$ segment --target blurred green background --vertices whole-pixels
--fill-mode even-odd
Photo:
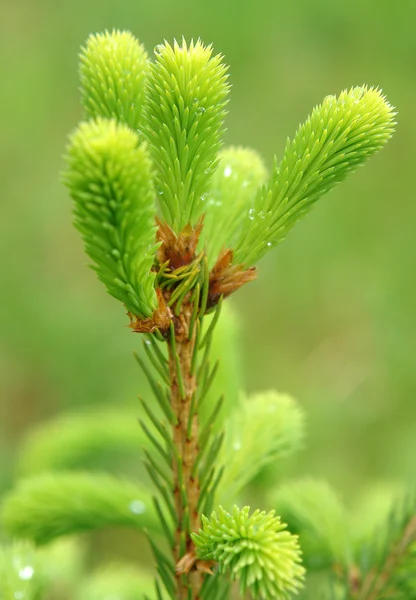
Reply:
[[[71,224],[71,202],[59,179],[67,136],[81,118],[76,55],[89,33],[115,28],[129,28],[150,50],[163,39],[200,37],[224,55],[229,64],[232,87],[225,143],[256,147],[271,167],[274,153],[281,155],[286,139],[324,96],[361,83],[380,86],[399,111],[397,133],[381,154],[322,201],[282,245],[260,264],[258,280],[238,293],[233,301],[240,315],[246,389],[253,391],[274,388],[295,395],[308,415],[308,435],[305,450],[290,462],[290,471],[326,477],[339,488],[350,505],[361,489],[383,479],[414,481],[416,473],[416,381],[414,370],[416,335],[415,233],[416,207],[414,196],[416,73],[415,0],[285,1],[212,0],[203,2],[116,0],[75,0],[71,2],[22,0],[4,4],[1,26],[2,115],[1,158],[2,178],[0,287],[0,489],[9,486],[16,450],[25,433],[34,423],[67,409],[87,405],[135,403],[144,383],[130,354],[141,341],[128,331],[122,308],[104,292],[87,266],[79,237]]]

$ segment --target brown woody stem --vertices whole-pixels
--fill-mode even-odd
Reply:
[[[233,250],[223,250],[210,273],[207,258],[203,252],[197,255],[198,242],[203,226],[203,216],[193,227],[189,222],[180,233],[175,233],[168,224],[157,221],[158,228],[157,239],[160,244],[157,255],[158,264],[158,308],[150,318],[142,319],[131,317],[133,330],[139,332],[159,332],[168,343],[169,367],[170,406],[176,418],[171,435],[175,449],[172,461],[174,504],[178,525],[175,533],[173,553],[176,567],[176,587],[178,600],[199,600],[204,574],[212,574],[210,561],[201,561],[196,556],[191,534],[198,531],[200,526],[198,511],[201,489],[197,467],[199,450],[197,378],[195,368],[199,342],[198,334],[204,314],[219,304],[222,299],[255,277],[255,269],[247,269],[242,265],[233,265]],[[214,317],[212,329],[216,322]]]
[[[174,496],[179,525],[175,535],[174,557],[176,566],[186,556],[193,557],[193,544],[190,534],[199,529],[199,518],[197,508],[200,490],[198,476],[192,474],[194,464],[198,455],[198,417],[196,411],[192,409],[194,397],[197,391],[196,375],[192,373],[192,359],[195,349],[195,326],[191,336],[189,336],[189,326],[192,314],[192,305],[184,303],[181,313],[176,322],[174,330],[168,343],[169,351],[169,367],[171,391],[171,406],[177,418],[177,424],[173,426],[173,440],[179,459],[174,458],[173,463]],[[179,600],[199,600],[199,594],[202,583],[202,573],[190,569],[189,573],[177,574],[177,591]],[[193,592],[189,597],[189,590]]]

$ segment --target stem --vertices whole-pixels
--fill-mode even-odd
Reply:
[[[173,426],[173,442],[178,452],[172,463],[175,507],[178,517],[178,528],[175,535],[174,556],[176,565],[184,555],[193,553],[193,544],[190,534],[199,528],[199,518],[197,509],[200,490],[198,475],[192,475],[194,465],[198,455],[198,418],[197,411],[192,409],[195,403],[194,399],[197,392],[197,380],[192,371],[192,359],[195,351],[196,327],[192,328],[191,336],[189,333],[189,327],[192,316],[192,305],[187,302],[182,305],[181,313],[176,321],[171,337],[168,341],[171,406],[177,418],[177,424]],[[177,591],[179,600],[199,600],[203,574],[193,570],[189,575],[177,575]]]
[[[393,573],[397,565],[410,546],[415,541],[416,535],[416,517],[413,517],[408,524],[401,539],[392,549],[385,562],[379,575],[371,571],[367,576],[358,595],[358,600],[377,600],[380,596],[381,592],[386,592]]]

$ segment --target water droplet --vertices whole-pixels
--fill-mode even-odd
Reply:
[[[249,181],[245,180],[242,183],[242,187],[244,188],[248,187],[249,183]]]
[[[233,448],[236,452],[237,451],[241,450],[242,444],[241,446],[241,442],[238,441],[233,444]]]
[[[255,214],[255,209],[253,208],[252,207],[249,211],[248,215],[250,220],[254,220]]]
[[[334,102],[336,99],[337,98],[333,95],[328,95],[324,98],[323,102],[324,104],[326,103],[328,104]]]
[[[28,565],[19,570],[19,578],[23,580],[29,580],[33,577],[34,573],[34,569],[32,565]]]
[[[145,342],[145,343],[147,346],[151,346],[152,345],[150,340],[146,339]]]
[[[200,199],[203,203],[204,202],[207,200],[208,196],[209,195],[205,193],[206,194],[202,194],[200,197]]]
[[[164,192],[162,190],[158,190],[157,193],[159,195],[163,195]]]
[[[224,176],[226,177],[230,177],[232,173],[232,170],[230,166],[227,166],[224,170]]]
[[[272,246],[272,243],[271,242],[267,242],[267,246],[270,247]]]
[[[129,507],[130,511],[135,514],[143,514],[146,510],[144,503],[139,500],[134,500],[130,503]]]
[[[199,107],[197,110],[198,113],[202,114],[206,112],[206,109],[203,107]]]

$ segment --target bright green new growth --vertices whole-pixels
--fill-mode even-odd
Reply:
[[[95,264],[94,268],[110,294],[125,304],[129,312],[140,317],[149,317],[157,306],[154,286],[155,275],[151,271],[156,250],[155,239],[156,230],[154,220],[155,210],[152,181],[152,169],[145,144],[139,144],[137,135],[125,125],[117,124],[115,120],[100,119],[80,124],[71,138],[67,157],[68,165],[65,180],[75,204],[75,224],[83,236],[86,251]]]
[[[274,511],[267,514],[257,510],[250,516],[250,507],[245,507],[241,510],[234,506],[232,514],[219,507],[218,515],[214,512],[209,519],[202,515],[202,530],[192,536],[201,559],[218,561],[221,573],[229,569],[232,579],[238,579],[240,583],[240,591],[243,596],[248,589],[256,599],[275,600],[285,599],[301,588],[305,570],[301,565],[301,555],[297,538],[285,530],[286,525],[281,522],[279,517],[274,517]]]
[[[136,456],[141,450],[145,437],[135,420],[135,415],[132,411],[114,410],[103,410],[98,411],[83,412],[64,415],[49,422],[44,423],[33,429],[23,442],[18,462],[18,474],[26,476],[46,472],[100,467],[109,456],[116,457]]]
[[[282,161],[274,170],[267,186],[258,192],[253,208],[246,210],[244,231],[236,247],[236,261],[248,264],[254,263],[272,247],[282,241],[293,226],[313,205],[320,197],[384,146],[394,131],[394,110],[379,90],[363,86],[342,92],[338,97],[328,95],[321,105],[317,106],[307,120],[298,130],[293,141],[288,140]]]
[[[303,553],[305,565],[311,569],[318,569],[327,568],[336,563],[344,566],[350,563],[352,554],[349,537],[349,523],[346,510],[334,489],[324,481],[317,481],[310,478],[281,485],[273,494],[273,505],[278,513],[288,524],[289,529],[298,534]]]
[[[166,43],[155,49],[156,62],[150,64],[150,69],[142,134],[147,137],[156,173],[156,185],[161,211],[168,224],[178,233],[189,222],[193,223],[206,209],[206,200],[211,178],[217,164],[217,156],[220,146],[228,87],[227,80],[227,67],[223,64],[221,55],[212,56],[212,46],[204,47],[200,41],[191,42],[188,48],[184,39],[181,46],[175,41],[173,47]]]
[[[220,457],[225,467],[220,493],[222,502],[235,501],[238,493],[243,488],[267,465],[298,450],[302,442],[304,434],[304,415],[293,398],[275,391],[267,391],[252,396],[239,402],[225,425],[225,438]]]
[[[102,473],[64,472],[36,476],[20,483],[3,503],[2,520],[8,533],[44,544],[57,536],[112,525],[127,525],[140,532],[146,528],[158,571],[155,593],[146,590],[145,599],[229,600],[229,581],[221,575],[226,570],[257,600],[287,599],[301,588],[304,575],[297,535],[292,535],[273,512],[250,512],[248,507],[209,514],[220,499],[229,505],[264,467],[299,448],[303,434],[303,414],[290,396],[268,391],[239,402],[240,370],[236,360],[235,333],[227,313],[219,317],[224,298],[255,277],[253,264],[280,241],[317,199],[384,145],[393,130],[394,111],[378,90],[362,87],[325,99],[287,145],[280,166],[275,166],[269,181],[261,157],[252,150],[233,147],[220,151],[228,89],[226,65],[200,42],[157,46],[153,64],[131,34],[118,31],[90,37],[80,59],[83,101],[89,121],[82,123],[69,141],[66,181],[75,204],[75,221],[101,282],[130,312],[132,330],[144,333],[145,360],[137,358],[154,394],[155,405],[141,399],[144,415],[141,434],[108,413],[101,423],[81,415],[54,423],[33,437],[26,447],[26,471],[70,469],[102,457],[105,450],[134,449],[143,441],[144,464],[156,494],[146,487]],[[282,487],[271,500],[303,542],[306,565],[325,568],[329,574],[339,567],[338,583],[347,599],[355,555],[350,548],[344,509],[328,486],[305,482]],[[123,587],[110,569],[85,589],[89,600],[103,590],[129,600],[130,586]],[[384,582],[392,555],[373,547],[371,564],[360,564],[362,575],[373,578],[375,588]],[[407,536],[410,515],[406,510],[391,538],[407,544],[403,556],[409,558],[416,535]],[[212,362],[211,349],[226,362]],[[362,594],[358,600],[380,600],[374,596]],[[164,544],[160,546],[153,533],[163,534]],[[124,580],[137,583],[136,572]],[[218,371],[221,387],[214,380]],[[149,582],[145,573],[142,588]]]
[[[203,237],[211,263],[215,261],[223,248],[234,248],[243,227],[247,211],[253,206],[257,191],[267,180],[267,171],[262,159],[257,152],[249,148],[235,147],[229,147],[220,152],[218,167],[214,173],[210,190],[206,203],[206,215],[205,219]]]
[[[153,531],[159,531],[159,523],[150,492],[138,484],[116,478],[110,475],[99,473],[92,474],[71,472],[62,474],[47,474],[36,476],[23,480],[3,501],[1,519],[5,529],[15,536],[32,540],[38,544],[44,544],[59,536],[77,533],[107,526],[128,526],[140,531],[147,528]]]
[[[82,96],[82,101],[88,116],[92,118],[100,117],[113,118],[122,123],[126,124],[134,130],[139,127],[143,107],[145,82],[147,63],[147,54],[141,44],[128,32],[114,31],[90,36],[80,55],[80,72]]]

